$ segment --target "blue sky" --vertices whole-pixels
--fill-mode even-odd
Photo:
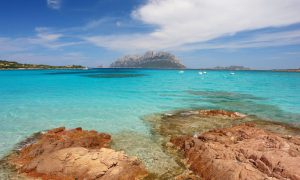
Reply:
[[[14,60],[26,63],[39,63],[56,65],[77,64],[92,66],[102,65],[107,66],[119,57],[128,54],[141,54],[149,50],[160,50],[172,52],[187,66],[193,68],[201,68],[218,66],[241,65],[261,69],[284,68],[300,68],[300,0],[228,0],[224,1],[214,0],[92,0],[85,1],[81,0],[9,0],[1,2],[0,11],[0,59]]]

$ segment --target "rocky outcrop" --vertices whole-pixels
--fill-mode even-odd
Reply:
[[[171,139],[172,144],[173,143],[183,151],[186,158],[186,163],[193,172],[205,179],[268,179],[272,178],[277,179],[300,179],[300,168],[299,164],[300,160],[300,137],[281,137],[280,135],[268,132],[258,128],[254,127],[254,124],[244,124],[229,128],[213,130],[197,136]]]
[[[199,134],[215,129],[230,127],[241,124],[249,122],[255,123],[257,127],[273,132],[288,135],[300,135],[300,131],[298,127],[294,127],[287,124],[276,122],[268,121],[260,119],[255,116],[248,115],[237,112],[222,110],[207,109],[209,110],[193,110],[172,112],[161,114],[152,115],[145,118],[145,121],[151,125],[152,131],[164,137],[167,142],[169,137],[180,136],[186,135],[191,136]]]
[[[169,137],[187,135],[192,135],[201,133],[217,128],[228,127],[234,124],[238,124],[244,122],[250,121],[251,119],[245,115],[240,113],[228,111],[220,110],[191,110],[189,111],[183,111],[168,113],[161,115],[154,116],[145,118],[146,122],[150,122],[153,131],[164,137]]]
[[[58,128],[39,135],[33,143],[20,149],[17,153],[13,154],[8,157],[8,163],[16,167],[19,172],[31,177],[38,177],[44,179],[122,179],[126,180],[137,179],[145,177],[147,173],[144,167],[136,157],[129,157],[122,151],[117,152],[117,151],[108,148],[111,141],[110,135],[103,133],[99,133],[95,131],[86,131],[79,128],[69,130],[65,130],[65,128]]]
[[[145,54],[141,56],[137,55],[128,55],[118,59],[118,60],[111,64],[110,67],[115,68],[185,68],[185,66],[181,64],[179,60],[173,55],[169,53],[165,52],[156,52],[150,51],[145,53]]]
[[[209,179],[299,179],[300,166],[296,165],[300,157],[300,132],[299,128],[280,123],[262,120],[254,116],[247,115],[236,112],[221,110],[192,110],[184,111],[172,112],[145,118],[146,122],[150,122],[153,134],[157,136],[166,151],[173,155],[174,159],[181,159],[187,170],[175,178],[179,179]]]

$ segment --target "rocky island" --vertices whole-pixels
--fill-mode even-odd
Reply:
[[[241,66],[228,66],[226,67],[218,66],[210,69],[215,70],[250,70],[252,69],[247,67]]]
[[[149,51],[142,55],[143,56],[137,55],[128,55],[120,58],[109,66],[112,68],[163,68],[167,69],[171,68],[178,69],[184,68],[186,67],[182,64],[180,62],[175,56],[167,52],[159,52]]]
[[[25,64],[19,63],[14,61],[0,60],[0,69],[83,69],[84,67],[80,65],[76,65],[60,66],[55,66],[39,64]]]
[[[285,72],[300,72],[300,68],[296,69],[275,69],[271,71]]]

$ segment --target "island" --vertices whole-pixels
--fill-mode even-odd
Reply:
[[[300,68],[296,69],[274,69],[271,71],[275,71],[286,72],[300,72]]]
[[[173,55],[171,53],[165,52],[160,51],[160,52],[149,51],[142,55],[127,55],[125,56],[120,58],[109,66],[112,68],[152,68],[171,69],[182,69],[186,67]]]
[[[80,65],[76,65],[58,66],[47,65],[39,64],[25,64],[19,63],[14,61],[0,60],[0,69],[4,70],[15,69],[82,69],[86,67]]]
[[[228,66],[226,67],[218,66],[210,69],[215,70],[250,70],[252,69],[247,67],[241,66],[231,65],[233,66]]]

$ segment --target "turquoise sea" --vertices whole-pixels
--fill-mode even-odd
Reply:
[[[82,127],[86,129],[93,129],[114,134],[125,131],[133,131],[143,134],[150,134],[148,127],[142,120],[145,115],[182,109],[213,108],[231,110],[254,115],[266,119],[285,122],[300,125],[300,73],[261,71],[235,71],[233,75],[230,71],[206,71],[201,74],[199,70],[186,70],[182,73],[178,70],[155,70],[133,69],[92,69],[90,70],[16,70],[0,71],[0,156],[5,155],[18,142],[35,132],[60,126],[73,127]]]

